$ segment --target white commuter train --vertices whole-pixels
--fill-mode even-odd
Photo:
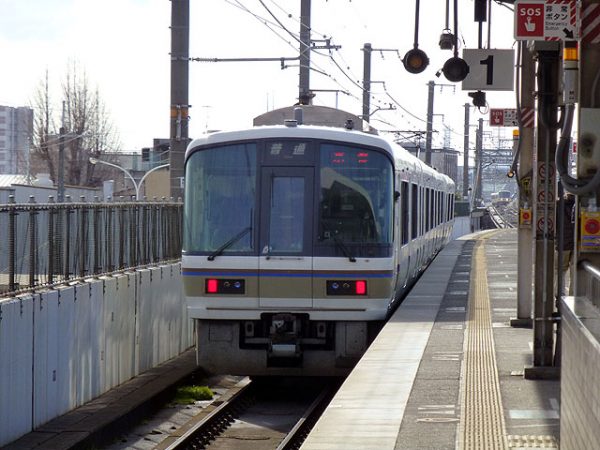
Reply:
[[[208,372],[250,375],[346,375],[360,358],[395,305],[451,235],[455,186],[450,178],[433,170],[400,146],[375,134],[351,129],[351,123],[363,123],[355,116],[329,108],[310,106],[296,111],[297,118],[280,125],[260,126],[240,131],[211,133],[190,143],[185,156],[184,235],[182,273],[189,314],[196,322],[198,364]],[[305,125],[298,112],[318,123],[340,123],[340,127]],[[291,107],[276,116],[291,114]]]

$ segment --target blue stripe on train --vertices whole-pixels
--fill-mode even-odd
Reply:
[[[285,272],[271,273],[245,272],[221,272],[185,271],[181,275],[188,276],[216,276],[221,277],[225,276],[230,277],[280,277],[303,278],[308,278],[312,277],[317,278],[391,278],[393,273],[379,273],[375,274],[371,273],[315,273],[289,273]]]

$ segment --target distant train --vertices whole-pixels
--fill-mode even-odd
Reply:
[[[213,133],[189,143],[185,158],[184,232],[182,273],[189,314],[196,322],[198,364],[210,373],[254,375],[346,375],[358,361],[398,301],[440,249],[448,242],[452,230],[455,185],[450,178],[432,169],[398,145],[375,134],[351,129],[354,123],[363,123],[355,116],[330,108],[308,106],[295,110],[296,118],[279,125],[257,126],[247,130]],[[277,111],[276,117],[294,114],[291,108]],[[337,126],[306,125],[310,122],[332,124]]]
[[[502,206],[506,205],[510,203],[512,199],[512,195],[510,191],[506,190],[501,190],[496,193],[492,193],[491,196],[491,202],[493,206]]]

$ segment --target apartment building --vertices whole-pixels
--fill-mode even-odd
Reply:
[[[12,107],[0,105],[0,174],[26,174],[29,163],[29,154],[33,129],[33,110],[28,107]]]

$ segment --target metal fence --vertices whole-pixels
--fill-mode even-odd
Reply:
[[[48,203],[37,203],[32,196],[27,204],[12,203],[0,205],[0,233],[5,234],[0,239],[0,296],[17,291],[62,283],[72,280],[180,258],[182,230],[182,204],[162,201],[144,202],[127,201],[106,203],[94,202],[78,202],[54,203],[51,197]]]

